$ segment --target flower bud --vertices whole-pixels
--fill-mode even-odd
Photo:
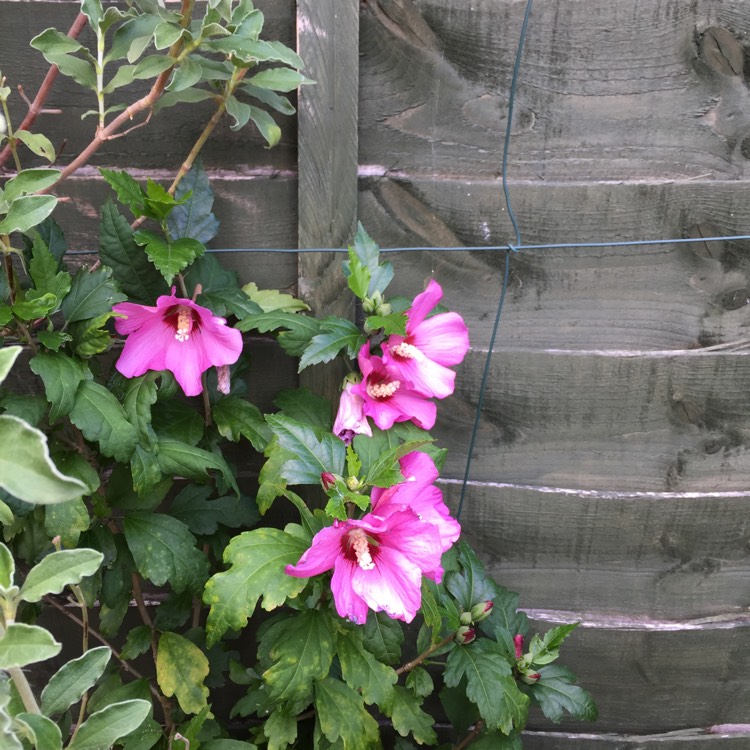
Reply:
[[[355,476],[349,476],[346,480],[346,485],[349,490],[353,492],[357,490],[362,486],[362,482]]]
[[[376,307],[375,311],[375,315],[384,317],[390,315],[392,312],[392,307],[390,303],[383,302]]]
[[[321,475],[321,481],[323,488],[326,492],[332,487],[336,484],[336,476],[330,472],[322,472]]]
[[[523,656],[523,649],[524,639],[523,635],[519,634],[514,636],[515,652],[516,658],[519,659]]]
[[[483,621],[489,617],[493,608],[493,602],[490,600],[478,603],[472,607],[471,612],[472,621],[476,623]]]
[[[528,685],[532,685],[538,682],[541,677],[541,674],[537,672],[529,673],[521,674],[520,678],[522,682]]]
[[[471,612],[462,612],[460,616],[460,621],[461,625],[470,625],[472,622],[472,617]]]
[[[475,640],[476,634],[475,629],[466,625],[463,625],[458,628],[454,637],[454,640],[461,645],[466,645]]]

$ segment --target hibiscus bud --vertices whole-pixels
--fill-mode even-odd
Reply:
[[[390,303],[383,302],[376,307],[375,312],[376,315],[384,317],[390,315],[392,311],[392,307]]]
[[[523,649],[524,639],[523,635],[519,634],[514,636],[515,652],[516,658],[519,659],[523,656]]]
[[[476,623],[480,622],[488,618],[492,611],[493,607],[493,601],[484,601],[486,602],[481,602],[473,606],[470,613],[472,618],[472,621]]]
[[[355,476],[349,476],[346,480],[346,484],[347,488],[351,491],[355,491],[359,489],[362,485],[361,480]]]
[[[472,617],[471,612],[462,612],[460,616],[460,621],[461,625],[470,625],[472,622]]]
[[[228,365],[221,365],[217,367],[217,391],[227,396],[230,392],[230,369]]]
[[[476,634],[475,629],[466,625],[463,625],[458,628],[454,637],[455,641],[461,645],[466,645],[475,640]]]
[[[323,488],[326,492],[332,488],[335,485],[337,480],[335,475],[329,472],[322,472],[321,475],[321,481]]]
[[[520,676],[521,681],[528,685],[532,685],[538,682],[541,677],[541,674],[537,672],[531,673],[525,673]]]

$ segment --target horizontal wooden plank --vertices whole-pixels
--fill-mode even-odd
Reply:
[[[746,127],[750,116],[742,72],[743,40],[750,31],[750,21],[741,0],[636,3],[601,0],[577,0],[534,3],[520,75],[510,161],[513,176],[541,180],[612,180],[661,177],[678,179],[703,175],[733,178],[747,174]],[[508,96],[518,36],[526,4],[512,0],[479,0],[468,5],[464,0],[367,1],[362,19],[361,156],[363,162],[421,174],[492,175],[499,170]],[[730,61],[740,59],[734,70],[703,45],[704,31],[716,25],[727,31]]]
[[[525,750],[745,750],[750,743],[750,731],[740,729],[723,731],[719,728],[702,730],[682,730],[674,732],[647,735],[635,734],[626,735],[614,734],[543,732],[528,731],[523,733],[523,746]]]
[[[262,247],[296,248],[296,177],[288,175],[272,176],[264,172],[233,172],[225,171],[208,173],[215,196],[214,211],[220,221],[219,232],[210,247],[224,249]],[[90,168],[77,175],[63,182],[59,193],[65,200],[59,206],[55,216],[66,234],[70,250],[98,250],[98,220],[100,207],[107,198],[113,198],[114,194]],[[223,265],[236,271],[243,283],[254,281],[262,288],[279,288],[292,292],[296,290],[297,270],[297,257],[295,253],[247,253],[225,252],[218,255]],[[147,176],[166,184],[174,178],[174,172],[134,172],[136,179],[145,180]]]
[[[489,572],[504,587],[521,593],[521,605],[530,609],[573,610],[625,623],[629,618],[650,619],[656,628],[662,620],[733,616],[746,610],[750,572],[750,534],[745,524],[737,521],[745,516],[750,496],[743,493],[727,496],[712,494],[629,494],[543,490],[512,485],[498,486],[471,483],[466,494],[461,519],[465,539],[477,549]],[[461,488],[460,482],[440,483],[450,507],[456,512]]]
[[[729,623],[692,629],[661,630],[627,629],[579,626],[563,644],[560,661],[575,672],[579,683],[591,693],[599,709],[599,716],[595,724],[567,720],[556,726],[534,711],[527,726],[531,730],[651,734],[724,724],[739,724],[747,721],[747,704],[750,693],[750,621],[746,617]],[[532,631],[547,631],[553,623],[533,620]]]
[[[696,244],[526,250],[513,256],[498,345],[575,349],[688,349],[748,338],[750,286],[749,242],[700,243]],[[743,182],[693,182],[670,184],[580,184],[511,182],[510,193],[525,244],[633,241],[747,234],[750,214]],[[498,180],[381,178],[364,176],[361,181],[359,217],[374,239],[383,247],[503,245],[513,237]],[[397,272],[389,293],[414,295],[431,275],[444,286],[446,304],[462,313],[469,323],[473,345],[488,346],[503,277],[504,252],[404,253],[392,258]]]
[[[750,418],[750,392],[747,388],[746,370],[750,352],[683,352],[628,357],[590,353],[502,349],[492,358],[471,472],[472,480],[548,487],[620,491],[744,491],[750,483],[750,453],[747,449],[747,429]],[[458,389],[448,401],[438,404],[438,421],[434,433],[449,453],[445,476],[462,478],[487,354],[472,350],[458,369]]]
[[[10,100],[13,122],[18,125],[26,112],[26,105],[15,93],[15,87],[21,83],[28,97],[33,98],[49,66],[40,53],[29,47],[29,41],[37,34],[51,26],[66,33],[79,9],[79,3],[50,0],[35,0],[31,3],[0,0],[0,16],[3,20],[3,72],[14,92]],[[106,143],[91,161],[95,164],[147,168],[177,168],[189,152],[213,112],[210,102],[196,105],[180,105],[163,111],[154,116],[148,126]],[[267,150],[265,142],[252,124],[237,132],[229,130],[229,118],[224,118],[202,151],[204,161],[208,166],[226,167],[230,165],[265,165],[278,169],[290,168],[296,161],[296,119],[278,114],[278,122],[282,129],[282,142],[275,148]],[[63,110],[59,115],[40,115],[33,130],[47,134],[58,148],[66,144],[59,164],[65,164],[81,151],[93,136],[97,120],[92,115],[81,121],[82,114],[97,107],[95,93],[83,89],[69,79],[59,75],[45,106]],[[291,0],[260,0],[255,4],[265,13],[264,36],[294,46],[295,32],[295,3]],[[114,93],[107,101],[107,107],[119,102],[129,103],[148,92],[148,86],[137,82]],[[80,37],[85,44],[91,41],[90,31],[86,30]]]

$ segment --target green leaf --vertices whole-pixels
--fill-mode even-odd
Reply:
[[[144,215],[145,200],[145,194],[137,181],[127,171],[116,171],[103,168],[99,168],[100,173],[104,179],[115,191],[119,201],[128,207],[135,217],[139,217]],[[114,209],[114,214],[119,215],[109,199],[105,207],[110,206]],[[102,214],[104,219],[104,208]]]
[[[71,288],[72,280],[70,274],[65,271],[58,271],[59,265],[58,261],[51,253],[41,236],[37,235],[34,239],[31,261],[29,265],[29,274],[38,293],[52,293],[58,301],[52,311],[58,308],[61,301],[67,295]]]
[[[376,704],[386,715],[390,715],[393,706],[394,696],[394,686],[399,678],[395,670],[379,661],[368,651],[364,649],[361,642],[362,638],[362,631],[358,629],[338,633],[337,654],[340,661],[343,680],[353,689],[361,692],[366,704]]]
[[[9,623],[4,634],[0,640],[0,669],[6,670],[16,667],[22,667],[54,657],[59,653],[62,647],[46,629],[37,626],[20,623]]]
[[[307,580],[285,575],[285,566],[296,564],[307,547],[307,543],[299,538],[283,531],[271,528],[261,528],[235,536],[226,547],[223,560],[230,568],[212,576],[206,585],[202,601],[211,607],[206,624],[208,647],[213,646],[228,629],[241,630],[252,615],[259,599],[263,596],[262,607],[269,612],[284,603],[286,599],[295,597],[307,584]]]
[[[208,559],[196,546],[195,538],[181,521],[163,514],[143,512],[135,512],[126,516],[123,523],[125,538],[139,572],[159,587],[169,581],[175,591],[180,592],[187,589],[196,592],[205,581],[208,575]]]
[[[258,452],[262,452],[266,447],[271,436],[271,431],[257,407],[245,400],[234,396],[230,396],[217,402],[213,407],[212,416],[219,432],[223,437],[236,442],[242,437],[246,438]]]
[[[344,468],[346,448],[343,442],[331,433],[325,433],[319,438],[313,430],[305,425],[281,415],[269,415],[265,418],[282,446],[295,455],[284,463],[282,471],[284,477],[290,484],[306,484],[319,485],[321,473],[326,472],[341,474]]]
[[[598,714],[597,708],[589,693],[575,684],[573,675],[566,668],[556,665],[551,665],[539,669],[540,679],[531,688],[531,692],[539,704],[545,716],[557,724],[562,720],[566,711],[578,720],[594,721]]]
[[[71,422],[76,425],[87,440],[99,443],[100,450],[106,456],[110,456],[121,462],[128,462],[138,442],[138,434],[136,429],[128,420],[125,410],[113,394],[101,384],[86,380],[80,384],[76,393],[75,404],[69,415]]]
[[[55,161],[56,155],[56,151],[51,141],[45,135],[38,133],[31,133],[26,130],[15,130],[14,137],[26,145],[33,153],[46,159],[51,163]]]
[[[53,28],[46,29],[31,40],[30,45],[44,54],[60,54],[75,53],[84,49],[79,42],[65,34]]]
[[[406,681],[406,686],[418,697],[424,698],[432,694],[434,690],[434,684],[432,678],[427,670],[421,667],[416,667],[408,673]]]
[[[259,519],[257,508],[252,500],[244,496],[238,497],[227,496],[212,500],[208,499],[213,490],[210,488],[188,485],[176,496],[170,507],[170,515],[183,522],[195,534],[209,535],[215,533],[220,524],[232,528],[249,527],[254,525]]]
[[[22,350],[22,346],[9,346],[0,348],[0,384],[6,379],[18,356]]]
[[[466,646],[456,646],[448,656],[444,677],[446,685],[450,687],[457,686],[464,676],[467,681],[466,695],[477,707],[489,730],[499,730],[508,735],[515,728],[519,729],[524,726],[528,709],[529,697],[520,691],[512,674],[510,666],[498,644],[488,639],[480,639]]]
[[[93,575],[99,568],[103,559],[102,553],[96,550],[83,548],[81,549],[56,551],[47,556],[34,566],[28,574],[20,591],[20,597],[26,602],[38,602],[47,594],[59,594],[68,585],[79,583],[83,578]]]
[[[377,722],[364,707],[361,696],[344,683],[331,677],[315,682],[315,703],[318,723],[321,731],[330,742],[341,741],[342,750],[363,750],[377,744],[380,736]]]
[[[307,304],[290,294],[283,293],[278,290],[272,289],[260,290],[254,282],[250,282],[242,287],[242,291],[266,313],[276,311],[280,311],[294,313],[311,309]]]
[[[133,231],[125,217],[120,214],[112,201],[108,200],[102,208],[99,242],[99,255],[102,261],[112,268],[113,275],[122,290],[134,302],[146,305],[155,305],[157,297],[169,293],[169,287],[143,251],[133,239]]]
[[[137,429],[140,443],[143,448],[152,448],[156,443],[156,436],[152,428],[151,407],[157,400],[157,392],[156,379],[160,376],[154,372],[149,372],[144,375],[129,380],[125,393],[124,402],[124,409],[129,421]]]
[[[103,10],[101,0],[81,0],[81,11],[87,18],[92,28],[96,30],[103,16]]]
[[[65,355],[57,353],[38,353],[30,362],[30,369],[42,378],[47,399],[51,405],[49,419],[51,423],[72,410],[75,405],[76,393],[80,383],[87,377],[87,369],[78,361]]]
[[[177,92],[187,89],[200,82],[203,70],[199,64],[188,57],[176,68],[166,90]]]
[[[320,324],[317,319],[303,315],[279,311],[247,316],[234,326],[241,331],[257,330],[262,333],[287,329],[278,334],[278,341],[288,354],[292,356],[300,356],[312,338],[319,332]]]
[[[62,750],[62,734],[60,728],[50,719],[40,714],[24,712],[16,715],[16,721],[21,722],[27,726],[33,732],[34,738],[34,747],[38,750]],[[2,740],[2,735],[0,735],[0,740]]]
[[[399,664],[401,660],[401,649],[404,639],[404,633],[399,623],[382,613],[369,612],[367,620],[365,624],[363,646],[382,663],[393,666]]]
[[[73,323],[69,326],[73,352],[83,358],[88,358],[108,350],[112,342],[112,336],[109,330],[105,327],[109,320],[116,315],[112,312],[108,312],[96,317]]]
[[[219,223],[212,211],[214,196],[206,173],[200,160],[196,160],[190,170],[178,185],[175,196],[181,203],[173,209],[167,220],[170,238],[190,238],[205,245],[213,239],[218,231]]]
[[[174,58],[166,55],[151,55],[140,60],[135,67],[133,71],[133,77],[138,80],[147,80],[153,78],[170,69],[174,64]]]
[[[157,683],[166,697],[176,696],[181,709],[186,713],[199,713],[205,705],[210,691],[202,684],[209,673],[209,663],[207,658],[199,648],[185,637],[172,632],[165,632],[160,636],[156,661]]]
[[[0,588],[8,589],[13,585],[15,570],[15,562],[12,554],[6,545],[0,542]]]
[[[166,21],[162,21],[156,28],[154,34],[154,45],[156,49],[160,50],[169,48],[180,39],[185,30],[177,23]]]
[[[62,311],[65,318],[68,323],[97,317],[111,311],[113,305],[127,299],[125,295],[120,294],[112,277],[112,270],[106,267],[102,267],[94,271],[86,269],[79,270],[73,280],[71,291],[62,303]]]
[[[85,502],[81,498],[62,503],[46,506],[45,511],[44,525],[49,537],[59,536],[64,547],[76,547],[81,533],[87,531],[90,526],[91,520]]]
[[[144,14],[126,21],[116,30],[112,38],[110,49],[106,56],[104,61],[117,60],[126,56],[129,63],[134,63],[150,43],[155,29],[160,21],[158,15]]]
[[[131,629],[128,633],[126,637],[125,645],[122,650],[121,655],[124,659],[133,660],[150,649],[151,645],[151,629],[146,625],[142,625]]]
[[[461,565],[462,573],[452,571],[446,575],[445,583],[447,588],[456,599],[463,611],[470,611],[473,606],[481,602],[494,600],[498,590],[497,584],[485,575],[484,567],[477,557],[474,551],[464,542],[459,542],[457,546],[459,551],[459,561]]]
[[[295,91],[300,85],[313,83],[315,82],[295,70],[276,67],[278,68],[270,68],[256,74],[248,79],[248,83],[261,88],[270,89],[274,91],[287,92]]]
[[[38,169],[28,169],[18,172],[16,176],[7,181],[3,187],[3,199],[9,204],[13,202],[18,198],[24,195],[32,194],[49,187],[57,182],[60,176],[60,171],[55,169],[40,168]]]
[[[94,713],[79,727],[75,736],[68,746],[66,750],[106,750],[119,739],[136,730],[147,717],[152,708],[151,703],[145,700],[133,699],[112,704],[101,710]]]
[[[9,711],[9,705],[11,702],[11,682],[8,676],[4,674],[0,676],[0,746],[7,750],[24,750],[24,747],[14,731],[13,720]]]
[[[0,487],[19,499],[27,502],[39,504],[49,504],[63,502],[79,497],[87,491],[86,485],[74,478],[66,476],[59,471],[50,459],[46,436],[40,431],[31,427],[22,420],[10,415],[0,415],[0,442],[3,446],[0,456]]]
[[[316,394],[304,387],[299,387],[280,392],[274,399],[274,404],[287,417],[326,432],[331,431],[332,425],[331,404],[329,400]]]
[[[25,233],[40,223],[51,214],[55,207],[58,199],[54,196],[46,195],[30,195],[17,198],[12,203],[5,218],[0,223],[0,234],[10,234],[16,231]]]
[[[156,112],[182,103],[193,104],[210,99],[216,99],[216,93],[203,89],[190,88],[178,91],[167,91],[157,100],[154,106],[154,111]]]
[[[111,657],[111,650],[107,647],[103,646],[89,650],[81,656],[66,663],[50,678],[41,695],[41,709],[44,714],[50,715],[63,713],[66,709],[79,701],[82,697],[101,677]]]
[[[406,738],[410,733],[418,744],[435,745],[438,741],[433,726],[435,722],[431,716],[422,710],[420,701],[411,690],[401,686],[394,687],[396,695],[391,716],[394,727],[401,736]]]
[[[138,230],[133,236],[136,243],[144,247],[149,259],[160,272],[168,284],[172,282],[176,274],[182,271],[196,259],[205,253],[205,248],[201,243],[189,238],[182,238],[172,242],[167,242],[153,232],[145,230]]]
[[[300,360],[298,372],[311,365],[330,361],[345,349],[349,358],[354,358],[361,347],[366,341],[366,337],[355,324],[350,321],[333,317],[329,317],[321,321],[321,331],[311,339]]]
[[[247,84],[243,84],[241,88],[247,95],[261,102],[272,109],[286,115],[292,115],[297,111],[287,97],[282,96],[271,90],[261,88]]]
[[[233,489],[238,496],[240,494],[232,471],[222,456],[175,440],[165,439],[160,438],[158,459],[162,472],[167,475],[180,476],[198,481],[206,481],[208,477],[208,470],[219,471],[227,485]]]

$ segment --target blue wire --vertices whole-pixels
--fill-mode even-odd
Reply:
[[[532,0],[527,0],[525,13],[519,37],[508,100],[508,110],[502,156],[502,186],[508,214],[513,226],[516,242],[506,246],[505,265],[503,281],[492,332],[484,367],[483,375],[478,396],[474,422],[468,448],[464,475],[458,507],[455,518],[460,519],[468,486],[474,449],[476,444],[489,375],[492,355],[508,286],[511,254],[521,246],[521,233],[511,203],[507,179],[507,166],[512,124],[513,110],[517,89],[519,72],[532,4]]]

